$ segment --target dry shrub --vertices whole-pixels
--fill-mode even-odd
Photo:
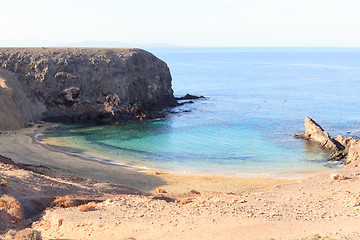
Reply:
[[[0,187],[7,188],[9,187],[9,183],[7,182],[1,182],[0,185]]]
[[[164,189],[158,188],[155,190],[155,193],[166,193],[166,191]]]
[[[93,211],[96,209],[97,205],[98,204],[94,202],[90,202],[86,204],[84,204],[79,206],[78,209],[80,212],[84,212]]]
[[[195,190],[191,190],[187,193],[190,194],[200,194],[200,192]]]
[[[52,206],[53,207],[61,207],[66,208],[74,206],[74,200],[71,199],[69,195],[65,195],[67,196],[62,196],[58,197],[53,201]]]
[[[22,212],[21,205],[14,197],[4,194],[0,199],[0,210],[5,210],[10,216],[14,218],[15,222],[17,222],[21,221],[23,213]]]

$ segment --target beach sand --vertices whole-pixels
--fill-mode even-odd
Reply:
[[[279,185],[296,182],[296,180],[281,179],[260,177],[243,178],[201,174],[171,174],[163,171],[147,169],[141,169],[125,167],[104,163],[70,155],[36,143],[33,136],[42,130],[39,128],[35,127],[12,132],[12,134],[4,134],[0,135],[0,153],[5,156],[10,158],[14,161],[34,165],[42,165],[50,168],[58,172],[86,177],[94,179],[98,181],[114,183],[146,192],[154,192],[156,188],[164,188],[169,192],[179,194],[186,192],[192,189],[196,189],[203,192],[229,192],[240,193],[267,190]]]
[[[25,227],[33,231],[38,231],[44,239],[93,239],[99,237],[106,239],[303,239],[318,239],[328,237],[332,239],[360,239],[360,171],[357,160],[335,172],[344,176],[345,180],[335,180],[330,178],[332,171],[326,171],[310,176],[303,180],[266,178],[262,177],[242,178],[212,175],[197,175],[173,174],[155,170],[132,169],[91,161],[48,149],[34,141],[33,137],[43,126],[30,128],[0,135],[0,155],[11,158],[14,162],[45,166],[37,167],[11,166],[3,162],[1,169],[0,182],[6,182],[10,185],[1,191],[18,199],[29,216],[43,210],[55,197],[67,195],[81,203],[96,201],[94,211],[80,212],[76,206],[68,208],[47,208],[39,219],[34,219],[34,223],[23,221],[5,226],[3,238],[12,238],[16,231],[5,232],[13,227],[18,230]],[[164,189],[167,193],[153,193],[158,188]],[[189,193],[194,189],[200,194]]]

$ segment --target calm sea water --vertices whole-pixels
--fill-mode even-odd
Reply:
[[[228,174],[300,172],[314,171],[335,166],[326,161],[327,153],[307,144],[302,140],[293,139],[292,134],[303,131],[304,118],[309,115],[333,136],[348,132],[354,136],[360,136],[360,49],[304,48],[163,48],[149,50],[168,64],[173,78],[173,87],[176,96],[182,96],[188,93],[207,97],[171,110],[179,113],[169,114],[165,120],[127,123],[108,125],[65,125],[55,130],[49,131],[42,137],[52,139],[68,151],[123,164],[154,168],[192,172],[228,173]]]

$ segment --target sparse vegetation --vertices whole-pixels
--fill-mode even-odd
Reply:
[[[14,197],[4,194],[0,199],[0,210],[4,210],[12,217],[13,217],[15,222],[18,222],[22,220],[22,216],[23,216],[21,205]]]
[[[84,204],[79,206],[78,209],[80,212],[84,212],[93,211],[96,209],[97,205],[98,204],[94,202],[90,202],[86,204]]]
[[[61,207],[66,208],[74,206],[74,200],[71,199],[69,195],[65,195],[67,196],[61,196],[56,198],[53,202],[52,207]]]
[[[155,193],[166,193],[166,191],[164,189],[158,188],[155,190]]]

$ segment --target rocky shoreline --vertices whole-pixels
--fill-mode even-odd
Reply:
[[[75,48],[0,48],[0,102],[3,106],[0,112],[0,129],[18,129],[24,127],[29,123],[42,120],[46,121],[61,122],[78,121],[107,122],[148,119],[163,116],[158,112],[164,108],[178,106],[171,85],[172,80],[169,69],[165,63],[150,53],[140,49]]]
[[[360,139],[356,139],[352,137],[348,137],[339,135],[336,138],[332,137],[318,124],[312,119],[306,116],[304,125],[305,133],[297,134],[294,135],[295,138],[299,138],[316,143],[322,148],[330,152],[328,159],[330,161],[342,161],[346,164],[348,164],[360,157]]]

